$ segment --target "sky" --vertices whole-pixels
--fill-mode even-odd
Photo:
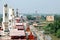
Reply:
[[[17,7],[18,8],[20,13],[35,13],[36,9],[38,13],[40,13],[49,14],[50,12],[50,14],[54,13],[52,14],[56,13],[60,13],[60,0],[0,0],[0,13],[3,13],[3,5],[7,3],[9,8],[10,7],[11,7],[15,9],[15,11]]]

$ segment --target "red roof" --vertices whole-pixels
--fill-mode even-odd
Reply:
[[[30,31],[30,29],[31,28],[27,27],[26,31]]]
[[[35,37],[32,35],[32,31],[28,37],[28,39],[33,39],[34,40]]]

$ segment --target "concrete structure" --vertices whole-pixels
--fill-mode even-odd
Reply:
[[[46,21],[54,21],[54,16],[47,16],[46,19]]]
[[[9,30],[12,29],[13,29],[14,21],[14,17],[15,17],[14,13],[14,9],[10,8],[9,9]]]
[[[8,5],[6,3],[3,7],[3,20],[2,24],[3,28],[3,31],[7,31],[8,29]]]
[[[14,17],[14,9],[10,8],[9,9],[9,20],[13,19]]]

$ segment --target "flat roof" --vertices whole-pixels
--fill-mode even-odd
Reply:
[[[25,36],[25,34],[24,30],[21,30],[13,29],[11,30],[10,31],[10,36]]]

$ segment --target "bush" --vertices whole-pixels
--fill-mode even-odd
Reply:
[[[60,29],[58,29],[56,35],[59,39],[60,37]]]

